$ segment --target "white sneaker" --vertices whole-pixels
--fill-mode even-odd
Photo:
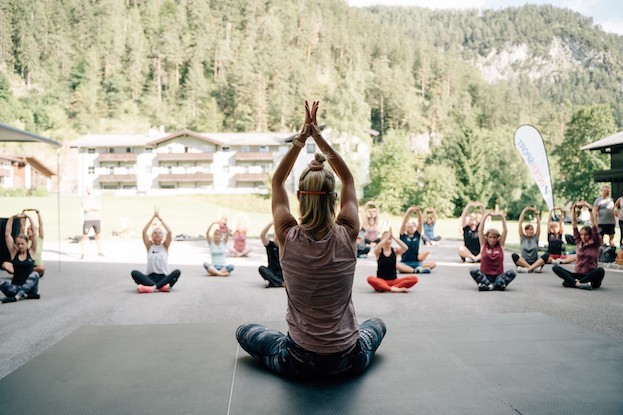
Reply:
[[[562,264],[562,260],[559,258],[555,259],[551,262],[554,264]]]
[[[475,263],[474,259],[470,257],[466,257],[465,260],[466,262],[471,263]]]
[[[529,269],[519,266],[517,268],[517,273],[527,273]]]
[[[534,269],[534,271],[532,272],[537,273],[542,273],[542,267],[541,267]]]

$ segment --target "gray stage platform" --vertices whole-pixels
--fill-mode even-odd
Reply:
[[[623,346],[604,336],[538,313],[411,318],[412,322],[387,320],[388,332],[370,369],[360,377],[319,381],[297,381],[280,377],[265,370],[237,346],[234,336],[236,325],[190,324],[123,326],[88,326],[81,328],[0,381],[0,413],[33,414],[416,414],[623,414]],[[284,322],[267,324],[283,330]]]

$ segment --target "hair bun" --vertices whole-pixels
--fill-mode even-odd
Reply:
[[[317,153],[316,152],[314,160],[311,161],[308,166],[309,166],[310,170],[315,171],[322,170],[324,167],[324,162],[326,159],[323,154]]]

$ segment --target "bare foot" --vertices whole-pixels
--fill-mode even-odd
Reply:
[[[406,293],[408,293],[409,292],[407,288],[402,287],[398,287],[392,286],[390,289],[391,292]]]
[[[218,275],[221,276],[229,276],[229,272],[225,270],[221,270],[223,271],[220,271]]]

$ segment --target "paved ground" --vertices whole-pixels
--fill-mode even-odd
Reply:
[[[81,326],[88,325],[139,325],[165,323],[198,323],[268,321],[280,321],[284,319],[286,305],[284,289],[265,289],[256,267],[265,263],[265,252],[258,239],[249,242],[255,248],[249,258],[231,259],[237,270],[228,278],[206,277],[201,263],[208,258],[206,241],[174,242],[171,247],[170,266],[181,269],[182,276],[172,293],[136,294],[136,287],[128,273],[133,269],[144,269],[145,253],[141,240],[110,239],[103,242],[106,258],[98,257],[92,242],[85,260],[79,260],[79,245],[67,242],[57,243],[46,241],[44,256],[49,271],[39,285],[42,299],[0,305],[0,378],[4,377]],[[431,275],[420,275],[420,281],[409,294],[376,293],[365,283],[366,276],[375,274],[375,261],[371,258],[359,260],[353,292],[353,298],[360,322],[373,316],[417,323],[422,316],[464,315],[471,316],[486,314],[540,312],[558,319],[603,334],[623,344],[623,272],[608,268],[602,288],[591,292],[564,288],[549,266],[543,274],[520,274],[506,292],[478,292],[468,272],[470,265],[459,262],[455,252],[458,241],[442,241],[440,245],[426,248],[432,250],[431,259],[439,263]],[[506,267],[511,266],[510,256],[507,252]]]

